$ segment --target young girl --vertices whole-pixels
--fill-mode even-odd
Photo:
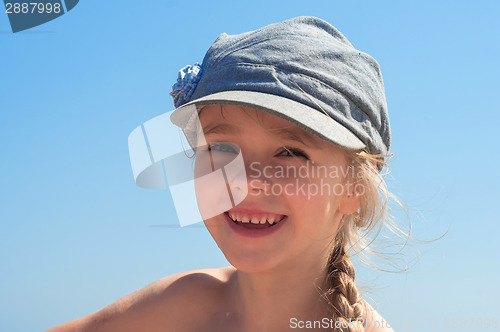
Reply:
[[[363,300],[354,283],[355,273],[348,255],[363,248],[363,235],[385,219],[387,191],[381,173],[390,147],[390,131],[382,77],[377,62],[368,55],[355,49],[341,33],[328,23],[313,17],[298,17],[251,32],[232,36],[222,34],[209,49],[202,64],[183,68],[172,92],[176,108],[171,117],[172,122],[182,129],[195,153],[194,170],[197,203],[207,229],[232,266],[224,268],[192,271],[166,277],[90,315],[54,328],[49,331],[283,331],[299,329],[330,331],[392,331],[387,322]]]

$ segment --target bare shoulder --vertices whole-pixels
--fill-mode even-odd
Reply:
[[[363,315],[366,332],[395,332],[390,326],[388,322],[369,304],[364,300],[362,301],[364,308],[364,313]]]
[[[231,267],[225,268],[196,270],[172,275],[161,279],[121,299],[90,315],[66,323],[51,329],[45,332],[94,331],[104,332],[109,331],[162,331],[169,330],[182,331],[197,330],[213,313],[217,306],[212,304],[216,304],[224,294],[225,285],[235,270]]]

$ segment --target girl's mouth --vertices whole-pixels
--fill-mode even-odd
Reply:
[[[228,217],[234,223],[245,228],[252,229],[260,229],[273,227],[280,223],[287,215],[280,215],[268,213],[250,214],[239,212],[231,212],[227,211],[225,213]]]

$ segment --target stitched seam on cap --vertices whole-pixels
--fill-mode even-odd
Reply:
[[[222,53],[218,56],[215,59],[211,65],[212,66],[221,61],[226,57],[236,52],[246,49],[250,47],[273,39],[277,36],[279,36],[281,40],[285,41],[290,39],[292,39],[288,37],[300,37],[306,39],[311,39],[311,37],[303,34],[290,32],[284,35],[277,33],[275,35],[266,37],[266,38],[258,40],[250,44],[245,44],[235,49],[229,51],[225,53]],[[352,51],[357,51],[351,44],[347,44],[342,40],[334,39]],[[252,34],[245,38],[244,40],[256,37]],[[255,31],[256,32],[259,30]]]

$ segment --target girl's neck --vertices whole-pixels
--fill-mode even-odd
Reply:
[[[236,270],[229,282],[228,302],[229,312],[228,316],[232,316],[232,323],[239,325],[240,330],[278,331],[284,329],[290,328],[291,319],[306,321],[320,320],[329,316],[326,303],[321,299],[321,292],[325,289],[326,277],[325,264],[318,264],[318,260],[305,261],[277,270],[255,273],[248,273]]]

